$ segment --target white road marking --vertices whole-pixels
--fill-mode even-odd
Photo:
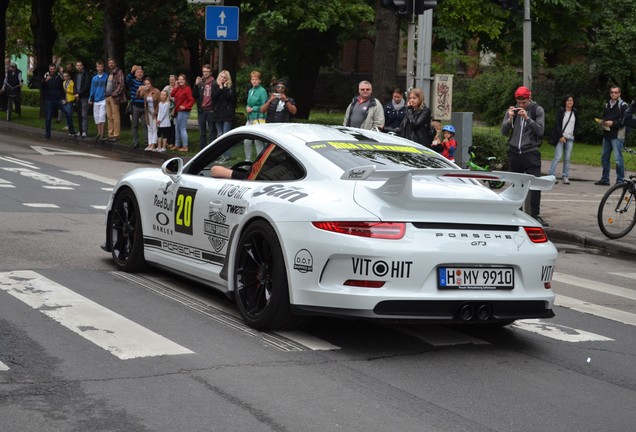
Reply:
[[[553,273],[553,280],[564,283],[612,295],[626,298],[636,300],[636,291],[600,282],[590,280],[557,272]]]
[[[43,188],[51,190],[74,190],[74,188],[73,187],[63,186],[43,186]]]
[[[615,321],[634,326],[636,326],[636,314],[626,312],[587,302],[581,300],[560,295],[556,295],[555,305],[568,308],[576,311],[594,315],[600,317]]]
[[[64,156],[82,156],[99,158],[103,158],[103,156],[98,155],[91,153],[75,151],[67,150],[63,149],[40,146],[31,146],[32,149],[41,154],[47,156],[57,156],[55,155]]]
[[[113,190],[113,188],[107,188],[103,187],[102,189],[101,187],[101,190],[109,192],[112,192]]]
[[[606,341],[613,341],[613,339],[600,335],[569,327],[552,323],[538,319],[530,319],[526,320],[519,320],[512,324],[512,327],[531,332],[550,338],[566,342]]]
[[[79,186],[78,184],[62,179],[45,174],[36,172],[30,169],[20,168],[2,168],[5,170],[11,172],[16,172],[26,177],[32,178],[32,179],[46,183],[51,186]]]
[[[636,279],[636,273],[628,273],[614,272],[610,272],[610,274],[621,276],[626,278],[635,279]]]
[[[325,340],[315,337],[307,333],[300,331],[277,331],[272,333],[274,333],[291,340],[312,350],[336,350],[341,348],[330,343]]]
[[[4,364],[5,363],[0,362],[0,371],[8,371],[9,369],[9,367]]]
[[[15,188],[15,187],[12,182],[0,178],[0,187],[9,188]]]
[[[105,205],[91,205],[92,208],[99,210],[104,210],[108,207]]]
[[[488,345],[488,342],[441,326],[428,326],[421,328],[395,327],[396,330],[408,335],[414,337],[434,346],[447,346],[468,344],[481,345]]]
[[[60,208],[57,205],[48,203],[23,203],[24,206],[35,208]]]
[[[67,288],[32,271],[0,272],[0,288],[69,329],[122,359],[167,355],[188,354],[193,352],[78,294]]]
[[[26,166],[33,169],[40,169],[31,162],[22,160],[12,157],[1,157],[0,155],[0,160],[1,160],[16,164]]]
[[[65,173],[82,177],[99,182],[112,186],[116,185],[117,180],[97,175],[89,172],[78,171],[64,170],[60,170]]]

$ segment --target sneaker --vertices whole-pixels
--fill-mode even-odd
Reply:
[[[85,132],[84,131],[81,135],[82,139],[83,138],[87,137],[87,133]]]
[[[596,182],[593,184],[598,185],[605,186],[609,186],[609,182],[603,181],[604,180],[600,180]]]
[[[156,150],[157,152],[161,153],[165,153],[166,151],[166,149],[164,148],[160,148]]]
[[[563,177],[562,182],[563,180],[563,184],[569,185],[570,183],[569,178],[567,177]]]
[[[538,216],[533,216],[535,220],[541,224],[542,226],[547,227],[549,226],[549,224],[543,220],[541,216],[537,215]]]

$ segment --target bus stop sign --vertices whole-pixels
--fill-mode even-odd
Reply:
[[[232,6],[206,6],[205,23],[205,36],[206,40],[221,41],[238,41],[239,17],[239,8]]]

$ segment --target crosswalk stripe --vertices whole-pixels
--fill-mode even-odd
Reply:
[[[9,367],[4,364],[5,363],[0,362],[0,371],[5,371],[9,370]]]
[[[61,171],[65,173],[82,177],[99,182],[112,186],[116,185],[117,180],[97,175],[93,173],[80,171],[63,170]]]
[[[630,299],[636,300],[636,291],[603,283],[557,272],[554,272],[553,277],[553,281],[556,281],[600,292]]]
[[[613,339],[604,336],[565,326],[548,322],[538,319],[530,319],[526,320],[518,320],[511,326],[513,327],[545,336],[554,339],[567,342],[602,341],[613,341]]]
[[[33,271],[0,272],[0,288],[23,302],[121,359],[166,355],[189,354],[193,352],[80,295],[65,287]]]
[[[556,295],[555,304],[570,309],[608,319],[630,325],[636,326],[636,314],[626,312],[587,302],[577,299],[560,295]]]

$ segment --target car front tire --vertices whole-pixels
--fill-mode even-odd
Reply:
[[[137,201],[133,192],[129,189],[125,189],[120,193],[116,197],[113,205],[109,221],[112,257],[115,264],[120,270],[128,272],[134,272],[142,270],[145,265],[145,261],[143,247],[143,236],[141,218]]]

